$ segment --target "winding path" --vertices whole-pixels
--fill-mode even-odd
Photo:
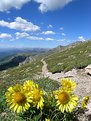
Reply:
[[[44,77],[48,77],[53,80],[60,81],[60,78],[67,77],[65,78],[69,77],[73,77],[76,73],[76,70],[74,70],[64,73],[64,72],[52,74],[52,72],[49,72],[48,67],[47,69],[47,64],[44,60],[43,58],[41,61],[43,64],[42,70],[42,74]]]
[[[61,78],[70,78],[74,80],[77,80],[75,81],[79,84],[78,85],[76,89],[76,94],[81,96],[90,95],[91,97],[91,76],[90,76],[86,74],[84,69],[78,69],[80,70],[73,69],[70,71],[64,73],[64,72],[52,74],[52,73],[48,71],[47,64],[44,60],[43,58],[41,61],[43,63],[42,72],[42,76],[47,77],[48,77],[53,80],[59,81],[60,83]]]
[[[43,58],[41,61],[43,63],[42,72],[43,76],[44,75],[49,72],[47,66],[47,64],[44,60]]]
[[[43,63],[42,72],[42,76],[47,77],[48,77],[53,80],[60,81],[61,78],[66,78],[64,77],[69,78],[76,80],[76,81],[78,84],[76,89],[75,92],[78,96],[83,97],[87,95],[89,95],[91,98],[91,76],[90,76],[86,74],[84,69],[78,69],[80,70],[72,69],[72,70],[65,73],[64,72],[52,74],[51,71],[50,73],[47,67],[47,64],[44,60],[43,58],[41,61]],[[89,114],[91,115],[91,100],[90,100],[87,106],[88,110],[86,113],[86,115],[90,115]]]

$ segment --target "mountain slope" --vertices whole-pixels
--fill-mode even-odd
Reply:
[[[53,73],[64,71],[68,71],[72,69],[73,68],[83,68],[89,64],[91,64],[91,41],[86,41],[88,42],[85,42],[77,44],[73,44],[68,46],[64,48],[64,50],[57,51],[50,53],[45,58],[45,60],[48,65],[48,69]]]
[[[48,66],[48,70],[53,73],[64,71],[68,71],[74,68],[79,68],[77,69],[83,68],[88,65],[91,64],[91,41],[86,41],[88,42],[83,42],[83,43],[81,42],[75,43],[64,47],[62,46],[56,48],[52,50],[47,52],[46,55],[44,52],[43,54],[36,57],[35,57],[34,61],[30,62],[30,63],[28,62],[20,66],[10,69],[9,69],[5,71],[0,72],[0,77],[1,79],[10,80],[16,80],[20,79],[21,80],[25,78],[32,77],[37,74],[37,75],[41,73],[42,71],[42,69],[43,63],[41,62],[42,58],[45,60]],[[12,75],[14,76],[11,76]]]

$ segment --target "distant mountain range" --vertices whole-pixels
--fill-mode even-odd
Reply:
[[[3,70],[5,70],[11,67],[14,67],[19,65],[19,63],[23,62],[26,58],[30,56],[33,57],[37,55],[37,56],[48,51],[48,49],[36,48],[35,48],[27,49],[29,48],[25,49],[27,48],[19,49],[15,49],[11,48],[13,49],[9,48],[7,49],[0,49],[0,71]]]
[[[40,48],[1,48],[0,51],[0,60],[5,57],[8,56],[19,54],[19,53],[21,54],[25,53],[23,54],[29,54],[27,53],[34,55],[42,53],[48,51],[48,49]]]

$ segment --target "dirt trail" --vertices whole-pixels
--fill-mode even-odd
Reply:
[[[78,84],[77,93],[80,95],[90,94],[91,96],[91,76],[90,76],[86,74],[84,69],[78,69],[80,70],[73,69],[70,71],[66,72],[62,72],[53,74],[50,72],[49,71],[47,67],[47,64],[44,60],[43,58],[41,61],[43,64],[42,70],[42,74],[44,77],[48,77],[53,80],[60,81],[62,77],[63,78],[70,78],[76,80],[76,81]]]
[[[42,71],[42,75],[45,77],[49,77],[51,79],[58,81],[60,81],[60,78],[67,77],[65,78],[69,77],[73,77],[76,73],[76,70],[75,69],[66,73],[63,72],[59,73],[52,74],[52,72],[49,72],[48,67],[47,69],[47,64],[44,60],[43,58],[41,61],[43,64]]]
[[[43,63],[42,72],[43,75],[47,75],[45,74],[49,72],[47,66],[47,64],[42,58],[41,62]]]
[[[87,95],[89,95],[91,98],[91,76],[90,76],[86,74],[84,69],[80,69],[76,70],[77,69],[71,69],[73,70],[64,73],[64,72],[52,74],[51,71],[50,73],[47,67],[47,64],[44,60],[43,58],[41,61],[43,63],[42,72],[42,76],[47,77],[48,77],[53,80],[60,81],[62,77],[63,78],[70,78],[76,80],[76,81],[78,84],[76,89],[75,92],[79,97],[83,97]],[[91,114],[91,101],[90,99],[88,106],[88,112],[85,113],[90,114]]]

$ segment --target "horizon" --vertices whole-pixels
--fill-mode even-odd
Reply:
[[[64,46],[62,47],[68,46],[75,43],[80,42],[84,43],[85,42],[91,41],[91,40],[85,40],[87,41],[82,42],[84,41],[78,41],[65,45],[59,45],[55,47],[51,48],[39,47],[9,47],[3,48],[5,47],[0,48],[1,49],[7,49],[5,50],[10,49],[53,49],[58,47],[59,46]]]
[[[83,41],[83,42],[91,39],[91,25],[90,27],[91,19],[91,13],[90,15],[91,7],[91,1],[89,0],[62,0],[52,0],[48,1],[48,0],[45,1],[41,0],[42,1],[36,0],[26,0],[20,1],[16,0],[15,4],[13,4],[14,0],[8,0],[7,2],[4,0],[2,1],[4,2],[0,1],[0,48],[46,48],[44,49],[49,48],[51,49],[61,45],[61,46],[65,46],[73,43],[79,41]]]
[[[11,47],[13,46],[9,47],[0,47],[0,49],[53,49],[58,47],[59,46],[64,46],[62,47],[68,46],[72,44],[79,43],[77,42],[82,42],[82,43],[91,41],[91,39],[84,41],[77,41],[70,43],[66,45],[58,45],[54,47],[50,48],[46,47]]]

